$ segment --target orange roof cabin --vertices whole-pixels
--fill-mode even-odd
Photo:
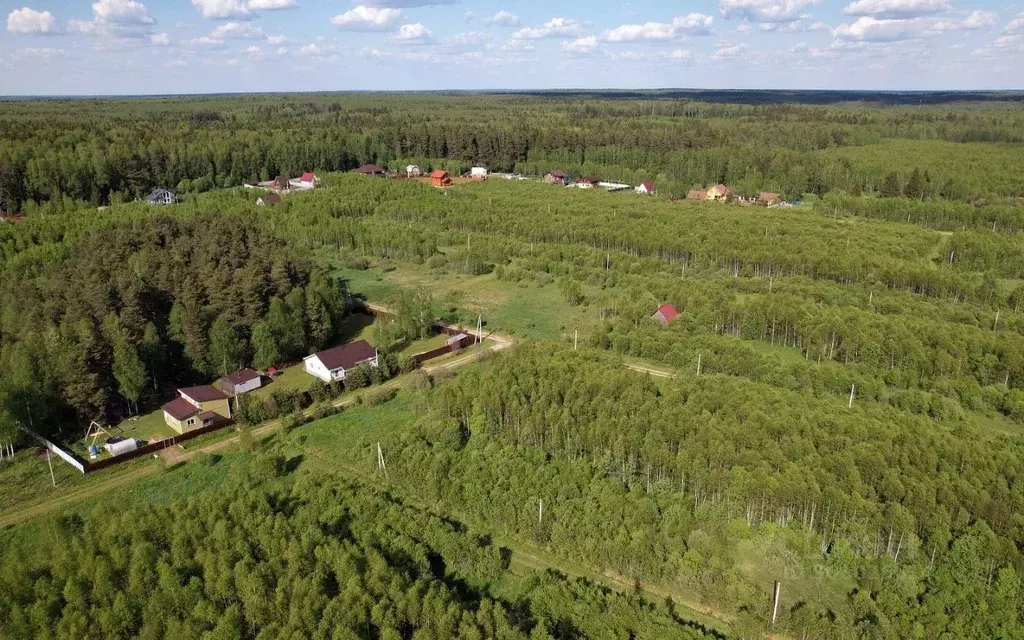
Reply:
[[[757,199],[757,203],[762,205],[769,206],[778,205],[781,201],[779,196],[777,193],[769,192],[761,192]]]
[[[356,169],[355,172],[363,175],[384,176],[386,171],[382,168],[374,164],[365,164]]]
[[[436,170],[430,173],[431,184],[433,187],[442,188],[450,187],[452,185],[452,181],[448,173],[442,170]]]
[[[667,325],[678,316],[678,312],[672,303],[666,303],[661,305],[653,315],[652,318],[659,321],[664,325]]]
[[[699,189],[694,189],[689,191],[688,192],[686,198],[690,200],[707,200],[707,191]]]
[[[547,172],[544,177],[544,181],[550,184],[559,184],[564,185],[568,184],[570,180],[568,175],[564,172],[556,170]]]

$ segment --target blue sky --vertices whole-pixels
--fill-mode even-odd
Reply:
[[[644,0],[566,0],[560,3],[519,0],[0,0],[6,28],[0,41],[0,94],[21,95],[142,94],[264,91],[692,87],[703,88],[946,89],[1021,89],[1024,81],[1024,5],[994,0],[707,0],[660,2]]]

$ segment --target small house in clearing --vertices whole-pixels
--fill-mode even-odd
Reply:
[[[369,175],[381,177],[385,176],[385,170],[382,168],[374,164],[364,164],[355,170],[355,172],[364,175]]]
[[[282,173],[274,180],[270,184],[268,188],[277,191],[286,191],[291,189],[291,182],[289,177],[286,173]]]
[[[227,395],[220,390],[210,385],[178,389],[179,397],[163,405],[162,409],[164,413],[165,422],[178,433],[183,433],[231,419],[231,411]]]
[[[722,184],[718,184],[708,189],[706,199],[713,201],[720,201],[727,202],[733,197],[734,193],[732,189]]]
[[[693,189],[688,192],[686,198],[690,200],[707,200],[707,191],[699,189]]]
[[[158,188],[151,192],[146,198],[146,202],[150,205],[168,205],[176,203],[176,197],[170,190],[163,188]]]
[[[489,174],[489,170],[485,167],[480,166],[472,167],[469,174],[471,178],[486,178]]]
[[[452,185],[452,181],[448,173],[442,170],[434,170],[430,175],[432,187],[443,188],[449,187]]]
[[[273,205],[277,204],[281,202],[281,196],[275,193],[269,193],[261,196],[257,198],[256,203],[257,206],[262,206]]]
[[[378,358],[376,350],[364,340],[359,340],[354,342],[339,346],[308,356],[304,360],[304,368],[306,372],[326,382],[345,380],[348,371],[363,363],[374,367],[378,365]]]
[[[653,314],[652,318],[660,322],[665,325],[667,325],[678,316],[678,312],[672,303],[666,303],[658,307],[657,311]]]
[[[589,176],[585,177],[582,177],[573,185],[579,188],[590,189],[599,183],[600,179],[595,176]]]
[[[260,373],[248,368],[243,368],[220,379],[220,387],[223,392],[232,396],[238,396],[262,387],[262,377]]]
[[[544,175],[544,181],[550,184],[555,184],[564,185],[568,184],[570,180],[568,174],[561,171],[553,170]]]
[[[645,181],[635,188],[635,192],[639,194],[650,194],[654,193],[654,186],[653,182],[649,181]]]
[[[406,173],[408,177],[418,177],[422,175],[422,172],[419,166],[411,164],[406,166]]]
[[[757,204],[768,206],[774,206],[779,204],[782,201],[777,193],[769,192],[761,192],[757,199]]]
[[[302,190],[309,190],[318,187],[320,182],[319,178],[312,172],[304,172],[298,179],[289,181],[290,187]]]

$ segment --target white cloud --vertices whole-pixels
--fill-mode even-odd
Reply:
[[[152,25],[156,22],[148,13],[147,8],[141,3],[134,0],[99,0],[91,5],[95,20],[108,24],[131,25]]]
[[[150,43],[156,46],[169,46],[171,43],[170,39],[167,33],[159,33],[150,35]]]
[[[598,40],[596,36],[587,36],[570,41],[562,43],[562,47],[565,51],[576,54],[590,54],[598,47]]]
[[[298,8],[297,0],[249,0],[247,4],[248,8],[252,10],[269,10],[271,11]]]
[[[720,45],[711,56],[712,60],[718,61],[737,58],[745,55],[749,50],[749,46],[744,43],[734,45]]]
[[[162,38],[153,38],[152,26],[156,24],[156,20],[149,15],[148,10],[144,4],[135,0],[98,0],[92,4],[93,17],[91,21],[73,19],[68,22],[68,30],[74,33],[97,37],[107,41],[103,46],[114,44],[125,44],[131,41],[149,40],[153,44],[162,46]]]
[[[185,60],[181,59],[174,59],[176,60],[171,60],[167,62],[162,65],[166,68],[176,68],[185,67],[189,65]]]
[[[250,17],[251,12],[246,2],[242,0],[192,0],[192,4],[200,13],[204,18],[211,19],[244,19]]]
[[[12,33],[40,35],[57,33],[59,30],[54,16],[48,11],[37,11],[27,7],[12,11],[7,17],[7,30]]]
[[[511,39],[506,42],[499,47],[499,50],[509,52],[531,52],[536,50],[535,45],[528,41]]]
[[[491,38],[487,34],[477,31],[471,31],[457,34],[445,40],[445,44],[451,46],[482,46],[489,42]]]
[[[23,48],[18,51],[17,57],[22,58],[48,58],[62,56],[65,54],[64,49],[47,47],[40,48]]]
[[[610,42],[631,42],[639,40],[667,40],[676,37],[676,32],[672,25],[666,23],[648,22],[644,24],[625,24],[613,29],[605,30],[601,36],[602,40]]]
[[[666,55],[667,59],[674,62],[688,62],[692,60],[692,55],[690,51],[686,50],[679,49],[671,52]]]
[[[677,33],[692,35],[707,35],[711,33],[711,29],[713,17],[709,15],[698,13],[691,13],[684,16],[674,17],[672,24]]]
[[[556,37],[576,37],[580,35],[585,25],[583,22],[572,19],[560,17],[556,17],[543,25],[536,27],[529,27],[521,29],[513,34],[511,38],[525,40],[532,40]]]
[[[1010,32],[1008,31],[1024,30],[1024,11],[1016,15],[1005,27],[1005,31]]]
[[[844,8],[843,13],[852,16],[867,16],[886,19],[907,19],[944,12],[952,8],[952,0],[856,0]]]
[[[367,4],[371,6],[387,8],[409,8],[427,6],[457,4],[460,0],[367,0]]]
[[[288,43],[289,39],[283,35],[276,35],[267,37],[267,43],[271,45],[282,45]]]
[[[283,47],[279,47],[276,51],[277,55],[281,56],[286,55],[289,51],[290,50],[286,47],[281,46]]]
[[[473,12],[471,11],[466,11],[463,16],[465,21],[469,22],[473,21],[474,17],[475,17]]]
[[[342,30],[365,31],[376,31],[389,29],[398,21],[404,17],[402,10],[389,8],[380,8],[360,5],[331,19],[331,24]]]
[[[907,39],[913,35],[907,21],[888,19],[877,19],[873,17],[862,17],[849,24],[841,24],[833,31],[833,35],[843,40],[877,42],[890,42]]]
[[[821,0],[719,0],[719,9],[725,18],[739,17],[754,22],[789,22],[803,17],[803,11],[816,4]]]
[[[314,43],[314,44],[305,45],[299,49],[299,55],[306,56],[310,56],[323,55],[327,50],[323,48]]]
[[[485,19],[485,22],[490,25],[508,27],[518,27],[520,24],[520,18],[516,15],[510,12],[504,10],[500,10],[495,14]]]
[[[252,45],[245,49],[245,53],[251,57],[258,58],[263,57],[263,51],[261,47],[256,45]]]
[[[259,27],[250,23],[234,22],[229,22],[218,26],[208,35],[211,40],[221,41],[231,39],[265,39],[266,35],[263,30]]]
[[[427,44],[433,40],[433,33],[421,23],[415,23],[411,24],[403,24],[394,35],[395,40],[408,44]]]
[[[962,24],[963,27],[970,30],[986,28],[994,26],[997,15],[994,11],[974,10]]]

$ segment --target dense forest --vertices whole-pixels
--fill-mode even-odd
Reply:
[[[41,432],[54,432],[64,425],[127,416],[165,396],[174,387],[204,382],[249,364],[263,367],[304,356],[333,342],[349,303],[342,283],[280,245],[272,235],[244,217],[203,215],[187,219],[165,218],[136,219],[86,232],[73,242],[55,242],[19,254],[0,275],[0,365],[5,373],[0,382],[0,427],[8,437],[14,424],[36,424]]]
[[[766,104],[718,103],[653,92],[645,98],[618,99],[613,96],[371,94],[220,97],[145,100],[9,101],[0,103],[0,199],[11,212],[33,211],[36,204],[66,208],[82,202],[96,206],[136,199],[158,185],[188,194],[314,169],[324,171],[349,170],[367,161],[402,169],[408,161],[461,172],[475,163],[497,170],[539,174],[554,169],[630,182],[653,179],[664,192],[682,194],[692,187],[724,182],[751,193],[769,189],[799,200],[805,193],[874,193],[918,199],[988,203],[1024,195],[1024,180],[1014,168],[1020,163],[1024,120],[1014,96],[992,96],[987,102],[875,107],[856,101],[830,104]]]
[[[280,415],[295,455],[306,455],[324,430],[336,438],[294,479],[273,456],[257,455],[238,487],[106,518],[78,515],[51,522],[44,553],[3,566],[0,625],[17,636],[263,637],[346,629],[352,637],[709,637],[663,606],[547,573],[507,597],[508,559],[498,544],[462,529],[462,521],[628,583],[695,595],[744,639],[767,633],[772,581],[782,579],[786,596],[774,634],[790,638],[1024,638],[1024,503],[1021,498],[1024,415],[1024,207],[1022,115],[1016,99],[853,102],[815,95],[806,102],[654,92],[641,94],[371,95],[242,96],[118,101],[0,103],[0,199],[26,221],[0,225],[0,440],[28,422],[49,432],[75,432],[97,416],[112,420],[152,408],[176,386],[208,381],[237,366],[280,364],[343,339],[344,319],[364,297],[400,312],[371,329],[377,344],[401,344],[426,336],[432,318],[483,324],[522,343],[454,374],[411,372],[412,360],[387,353],[379,369],[355,373],[349,390],[399,375],[401,379],[334,416],[334,388],[316,384],[252,401],[238,416],[244,432]],[[499,178],[437,190],[415,180],[370,178],[346,171],[364,162],[462,171],[472,164],[535,175],[554,168],[626,181],[656,180],[658,196],[580,190]],[[774,189],[802,205],[780,209],[671,199],[667,196],[721,181],[750,193]],[[247,181],[317,169],[324,188],[285,195],[276,206],[258,207]],[[155,186],[175,187],[183,202],[158,209],[133,201]],[[387,493],[321,478],[325,468],[382,484]],[[371,442],[347,430],[359,421],[379,427]],[[668,325],[650,317],[665,302],[680,312]],[[388,455],[388,476],[375,475],[378,443]],[[662,373],[655,379],[624,368],[624,364]]]
[[[507,575],[506,550],[443,519],[400,505],[381,493],[339,483],[303,482],[289,488],[265,488],[249,480],[244,489],[204,495],[167,507],[138,506],[114,515],[100,512],[60,519],[51,524],[52,553],[6,558],[0,573],[0,623],[5,638],[144,638],[265,639],[287,637],[330,638],[524,638],[623,637],[702,640],[714,637],[679,621],[668,608],[551,573],[538,575],[510,602],[490,595],[485,585]],[[274,464],[256,464],[256,479],[274,477]]]

